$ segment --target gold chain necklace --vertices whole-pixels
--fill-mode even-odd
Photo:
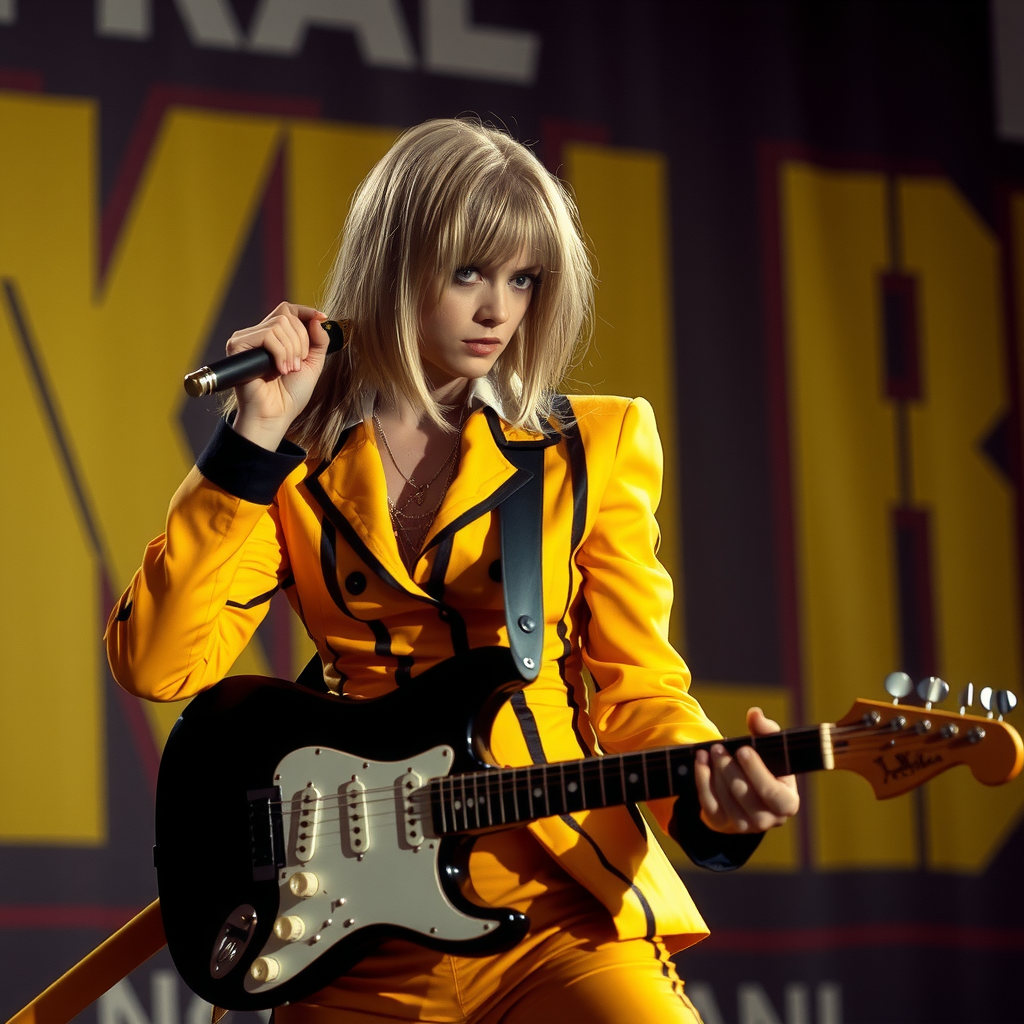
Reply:
[[[374,411],[373,419],[377,432],[381,439],[391,461],[395,468],[406,482],[415,489],[413,493],[402,505],[403,510],[410,502],[415,501],[418,506],[422,506],[425,500],[427,491],[452,459],[459,447],[460,437],[457,437],[446,459],[440,466],[431,479],[422,484],[417,484],[413,476],[407,476],[399,465],[391,448],[376,413]],[[460,418],[459,428],[461,432],[462,419]]]
[[[447,457],[429,481],[421,485],[417,484],[413,476],[406,476],[397,462],[376,413],[373,418],[377,432],[395,468],[406,482],[416,490],[398,507],[388,495],[388,507],[394,533],[403,562],[410,573],[418,560],[422,545],[435,519],[455,473],[459,461],[456,457],[460,447],[461,433],[465,412],[464,408],[459,423],[460,436],[456,440]],[[420,508],[425,501],[427,491],[447,466],[449,470],[434,507],[427,512],[417,515],[406,510],[415,501]]]

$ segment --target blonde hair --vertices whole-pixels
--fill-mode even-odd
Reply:
[[[327,281],[322,309],[330,318],[349,321],[345,349],[329,358],[309,403],[290,428],[289,437],[316,456],[329,459],[347,422],[368,417],[378,396],[389,403],[402,397],[447,428],[441,409],[431,395],[419,354],[419,316],[424,303],[437,301],[460,267],[499,265],[525,252],[525,265],[541,268],[528,311],[488,378],[506,419],[514,426],[539,431],[551,415],[551,397],[570,364],[577,344],[587,338],[592,325],[593,275],[574,204],[565,187],[541,165],[535,154],[503,132],[473,120],[432,120],[405,131],[358,188],[352,200],[340,248]]]

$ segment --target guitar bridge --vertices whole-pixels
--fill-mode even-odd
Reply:
[[[268,881],[276,878],[277,871],[285,865],[285,846],[282,815],[282,793],[280,787],[274,787],[248,791],[249,817],[253,881]]]

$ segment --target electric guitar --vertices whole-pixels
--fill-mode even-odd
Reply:
[[[254,677],[231,677],[193,699],[175,725],[164,750],[157,790],[155,859],[166,939],[176,967],[190,988],[213,1005],[238,1010],[260,1009],[304,998],[336,978],[386,938],[403,937],[441,951],[477,956],[510,947],[525,934],[529,921],[521,912],[472,904],[460,887],[473,834],[556,815],[674,795],[691,785],[695,753],[708,743],[516,768],[491,767],[485,742],[498,709],[522,685],[506,648],[481,648],[448,660],[383,698],[361,701],[314,693],[287,682]],[[843,768],[865,776],[880,799],[900,795],[956,764],[966,763],[979,781],[992,786],[1013,779],[1024,761],[1020,735],[1003,721],[860,699],[842,721],[724,742],[731,751],[750,743],[776,775]]]

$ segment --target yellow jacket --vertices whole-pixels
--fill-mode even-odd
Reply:
[[[497,506],[515,470],[502,451],[504,441],[533,437],[508,427],[492,411],[477,408],[464,423],[459,467],[411,576],[401,561],[388,514],[384,473],[373,433],[357,423],[333,460],[318,465],[286,441],[276,454],[259,449],[223,426],[172,499],[165,533],[148,546],[143,564],[111,616],[106,637],[110,664],[120,685],[149,700],[178,700],[194,694],[224,677],[264,616],[274,590],[283,587],[323,658],[327,685],[354,695],[376,696],[467,647],[506,644]],[[666,637],[673,584],[656,557],[662,456],[652,410],[646,401],[604,397],[572,397],[577,428],[544,451],[544,655],[540,676],[498,714],[490,743],[497,764],[515,766],[717,738],[720,734],[688,693],[689,671]],[[674,950],[703,938],[708,930],[673,867],[634,808],[616,807],[539,820],[527,827],[556,860],[610,909],[620,938],[663,936]],[[672,801],[652,808],[667,828]],[[588,694],[584,666],[595,682]]]

